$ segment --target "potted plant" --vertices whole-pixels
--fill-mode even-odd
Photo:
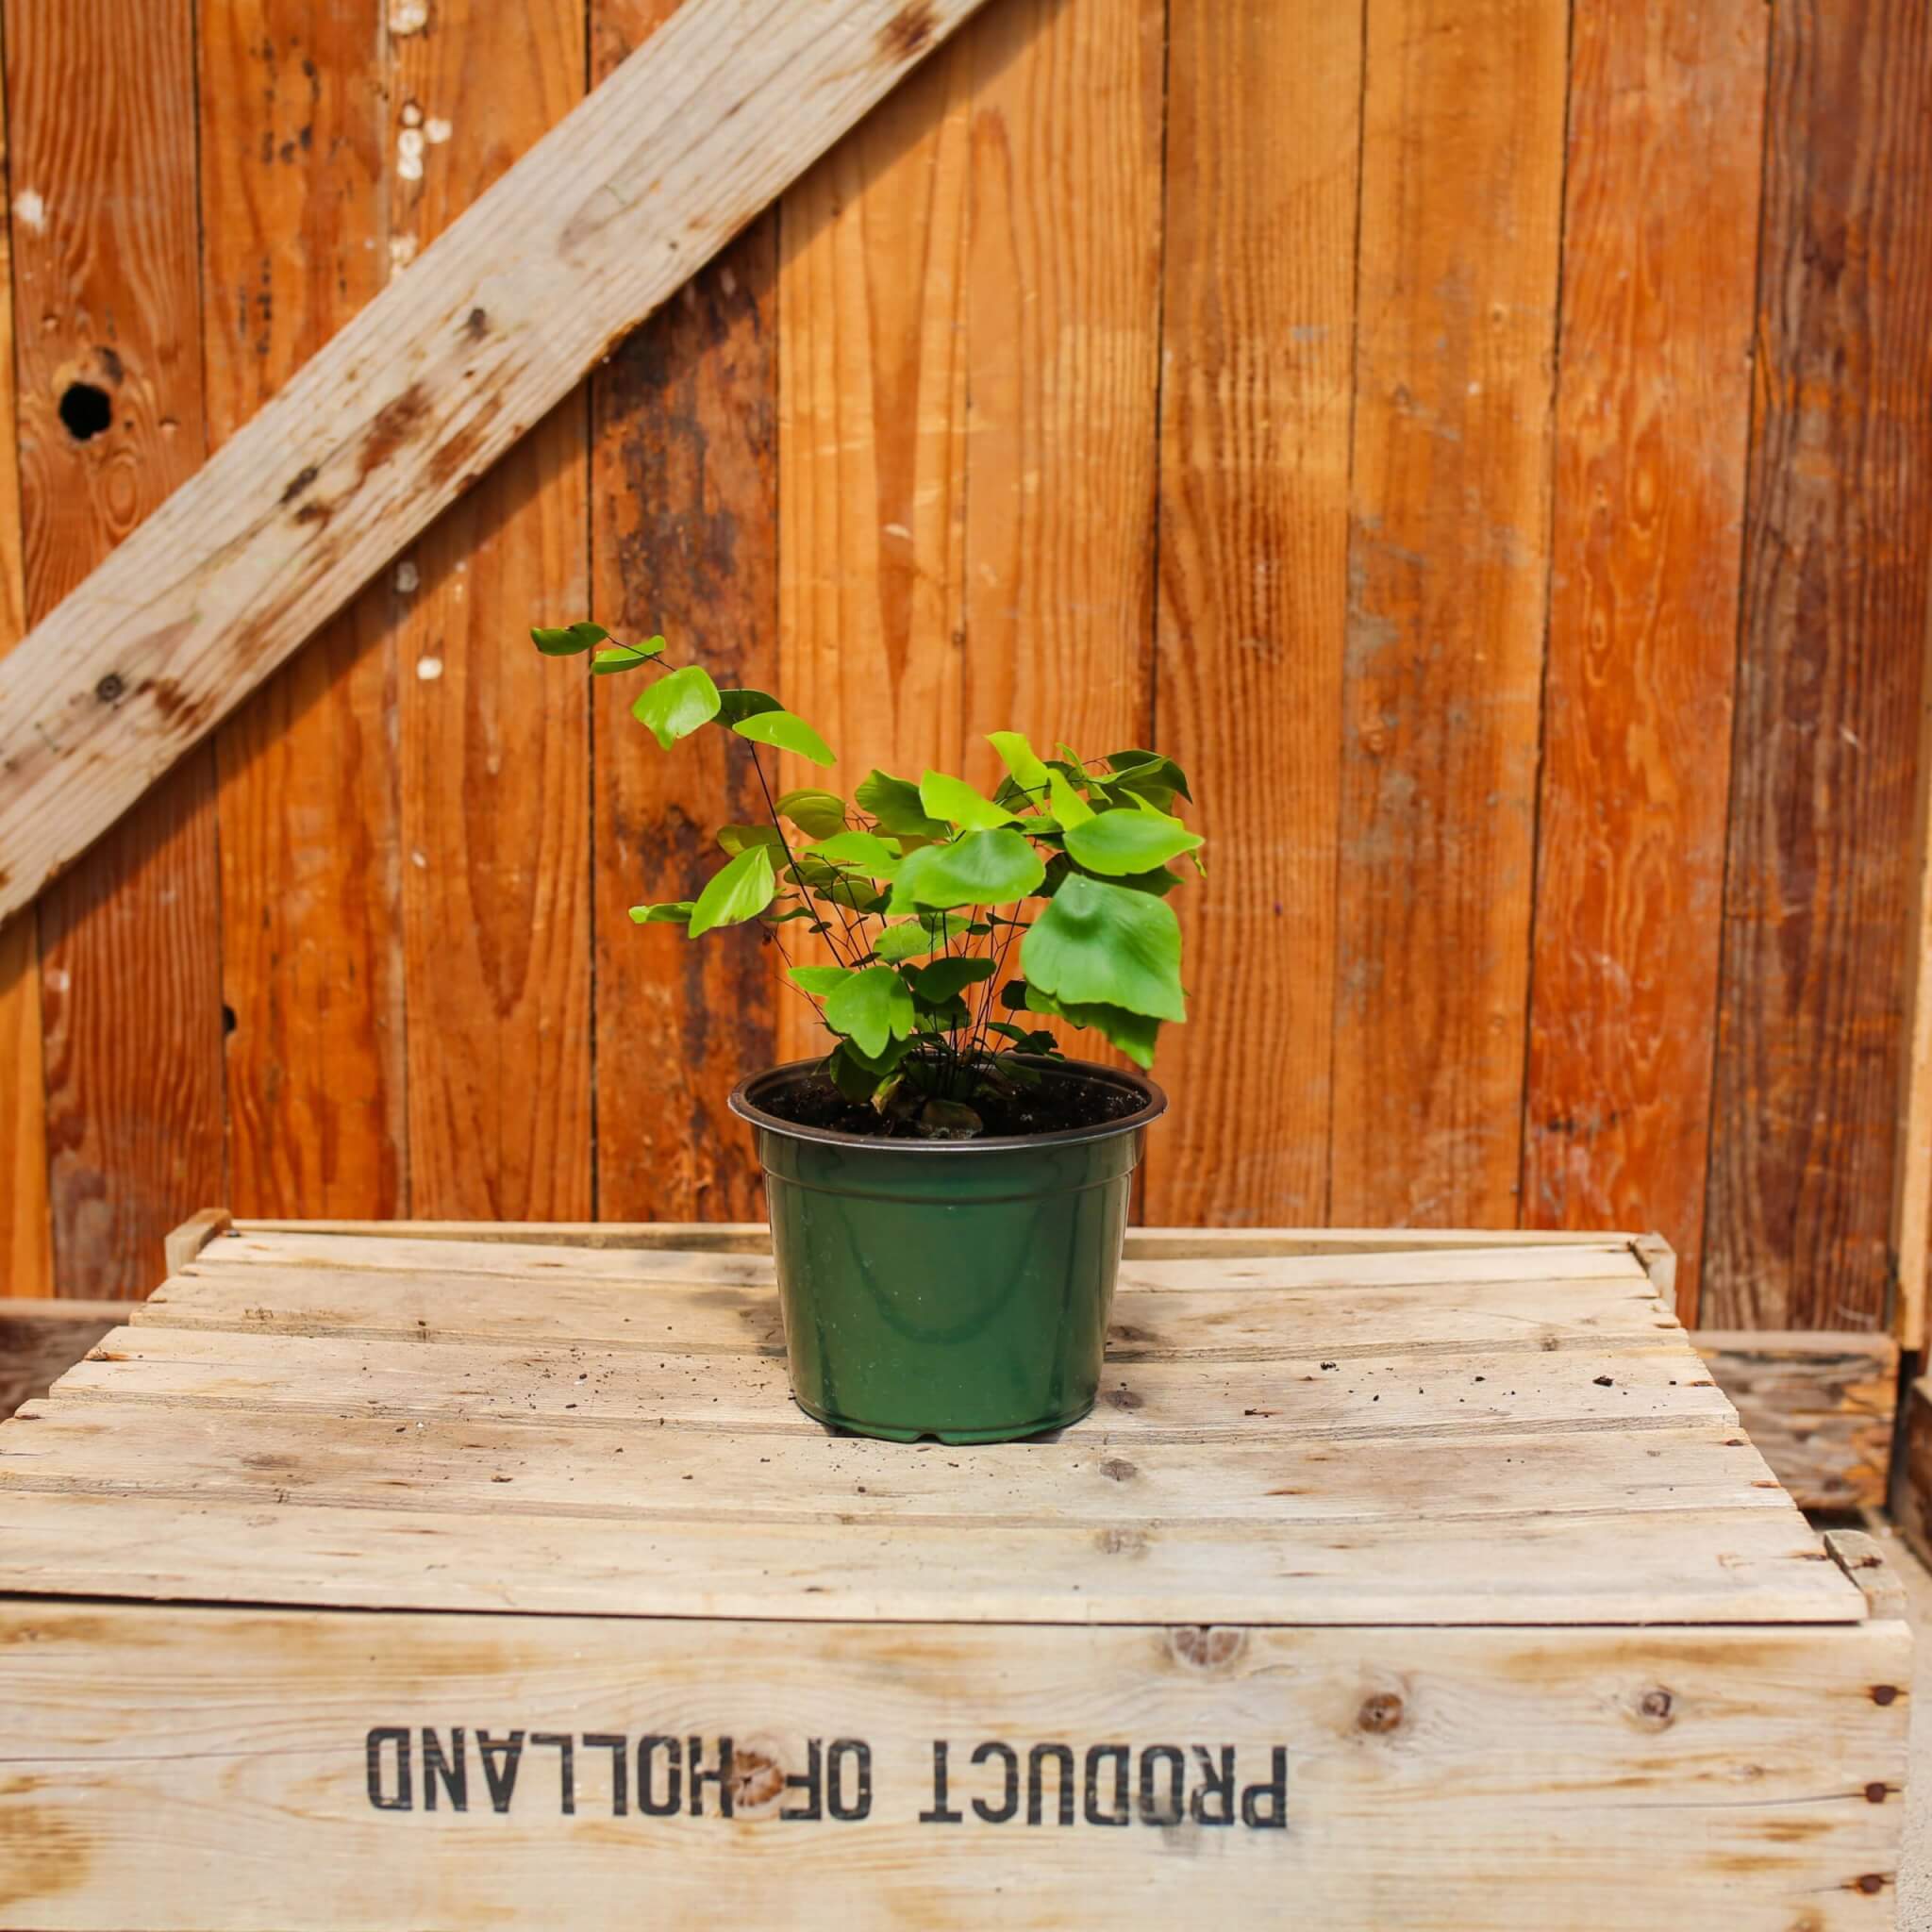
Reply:
[[[1179,925],[1166,898],[1204,842],[1174,813],[1188,782],[1174,761],[1144,750],[1041,758],[1020,733],[990,734],[1008,775],[990,796],[958,777],[928,770],[917,783],[873,769],[846,800],[824,788],[773,791],[760,752],[788,750],[824,769],[837,761],[819,733],[763,691],[719,688],[701,665],[670,663],[662,637],[623,645],[594,623],[532,632],[547,656],[591,654],[591,674],[648,676],[631,709],[665,747],[710,724],[744,740],[768,807],[768,823],[721,827],[722,864],[689,900],[631,908],[634,922],[676,924],[691,938],[756,921],[830,1036],[824,1057],[750,1074],[729,1105],[752,1125],[765,1178],[792,1386],[799,1404],[824,1423],[875,1437],[964,1443],[1012,1439],[1074,1423],[1094,1403],[1135,1166],[1166,1098],[1144,1074],[1068,1058],[1041,1022],[1050,1016],[1102,1035],[1142,1071],[1151,1067],[1160,1024],[1184,1019]]]

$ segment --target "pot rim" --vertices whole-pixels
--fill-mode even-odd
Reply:
[[[1042,1068],[1095,1079],[1140,1093],[1143,1104],[1135,1112],[1108,1122],[1038,1134],[989,1136],[968,1141],[910,1140],[861,1135],[791,1122],[759,1107],[751,1091],[774,1081],[809,1075],[824,1064],[823,1057],[784,1063],[746,1076],[732,1089],[726,1103],[733,1113],[758,1128],[794,1139],[879,1154],[954,1158],[1060,1146],[1108,1139],[1145,1127],[1165,1113],[1168,1103],[1164,1090],[1139,1072],[1064,1058],[1051,1059],[1014,1056]]]

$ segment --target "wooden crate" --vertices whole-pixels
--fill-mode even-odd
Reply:
[[[791,1407],[759,1229],[373,1230],[247,1224],[211,1238],[144,1307],[0,1432],[0,1919],[8,1927],[355,1927],[751,1923],[786,1927],[1164,1925],[1808,1932],[1891,1924],[1905,1760],[1909,1639],[1874,1553],[1814,1536],[1746,1440],[1653,1280],[1668,1260],[1623,1239],[1144,1233],[1131,1236],[1099,1410],[1056,1441],[989,1448],[904,1447],[831,1437]]]

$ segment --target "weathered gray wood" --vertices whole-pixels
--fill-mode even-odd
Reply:
[[[609,346],[681,284],[979,5],[980,0],[691,0],[334,339],[0,663],[0,920],[26,903],[566,392]]]

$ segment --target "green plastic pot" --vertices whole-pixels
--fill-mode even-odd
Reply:
[[[1048,1082],[1095,1082],[1128,1091],[1140,1104],[1129,1113],[1100,1125],[1030,1136],[941,1141],[875,1139],[790,1123],[769,1108],[774,1098],[820,1070],[820,1060],[779,1067],[743,1081],[730,1095],[731,1109],[753,1125],[764,1173],[792,1389],[799,1405],[825,1424],[886,1440],[975,1443],[1015,1439],[1072,1424],[1089,1411],[1096,1397],[1133,1177],[1148,1124],[1166,1109],[1165,1094],[1140,1074],[1074,1060],[1039,1063]]]

